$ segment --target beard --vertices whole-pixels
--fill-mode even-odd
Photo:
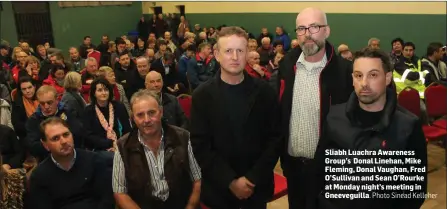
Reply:
[[[307,36],[305,40],[300,44],[301,49],[302,49],[305,56],[312,56],[319,52],[322,48],[324,48],[325,43],[324,39],[323,41],[319,41],[314,39],[309,36]],[[314,42],[314,44],[306,44],[305,42],[310,40]]]

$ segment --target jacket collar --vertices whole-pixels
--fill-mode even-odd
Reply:
[[[388,127],[391,121],[392,116],[393,116],[396,109],[397,103],[397,96],[396,94],[392,89],[387,87],[386,90],[386,101],[385,105],[383,109],[383,113],[379,123],[373,126],[372,129],[378,132],[381,132]],[[355,113],[358,108],[360,108],[357,95],[356,96],[355,90],[351,95],[347,103],[346,104],[346,114],[352,125],[357,126],[359,125],[359,120],[358,122],[355,116]]]

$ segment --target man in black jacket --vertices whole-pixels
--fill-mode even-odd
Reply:
[[[314,163],[315,168],[310,176],[314,176],[314,181],[310,181],[311,185],[309,193],[309,209],[359,208],[370,209],[376,208],[415,209],[420,208],[424,201],[427,187],[427,158],[426,143],[420,122],[417,116],[397,105],[397,95],[392,89],[387,87],[392,81],[392,67],[389,56],[383,52],[368,48],[355,54],[352,74],[355,91],[351,95],[347,103],[336,105],[331,107],[316,154]],[[351,185],[360,186],[356,191],[350,191],[346,188],[333,191],[336,185],[347,186]],[[334,198],[333,194],[353,194],[354,199],[344,198]],[[362,185],[382,185],[369,190]],[[335,164],[335,160],[345,160],[345,165]],[[346,180],[337,177],[347,176],[351,178]],[[363,194],[363,200],[360,196],[356,194]],[[394,173],[387,169],[395,170]],[[373,163],[367,163],[370,159]]]
[[[193,94],[191,113],[191,140],[196,158],[202,170],[202,192],[201,199],[204,204],[213,209],[254,208],[259,209],[266,208],[266,204],[273,195],[273,169],[278,159],[278,143],[280,139],[277,95],[267,82],[249,76],[244,70],[248,48],[248,40],[247,33],[239,27],[224,27],[219,33],[215,52],[216,58],[221,63],[221,70],[212,78],[198,87]]]
[[[300,46],[287,54],[280,63],[278,85],[282,119],[282,133],[285,138],[281,160],[281,165],[288,182],[288,189],[289,209],[305,208],[305,195],[307,191],[305,185],[308,177],[304,173],[313,158],[318,143],[321,126],[324,122],[329,109],[330,105],[346,102],[353,89],[352,84],[352,63],[335,54],[334,47],[325,40],[330,34],[330,28],[327,24],[326,13],[314,8],[307,8],[300,12],[296,21],[296,31]]]

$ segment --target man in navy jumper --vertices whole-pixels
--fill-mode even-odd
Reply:
[[[114,209],[114,203],[111,182],[111,172],[106,168],[105,160],[95,153],[88,151],[74,148],[74,143],[73,136],[68,127],[67,122],[58,117],[50,117],[42,122],[40,125],[43,137],[41,141],[43,145],[51,154],[36,167],[31,176],[30,183],[30,204],[35,209],[49,209],[53,208],[76,209],[85,209],[89,208],[102,209]]]

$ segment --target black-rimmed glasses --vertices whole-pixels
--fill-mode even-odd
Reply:
[[[305,34],[307,30],[308,30],[310,34],[314,34],[319,32],[322,27],[326,27],[328,25],[311,25],[313,26],[305,27],[299,27],[295,29],[295,32],[300,36]]]

